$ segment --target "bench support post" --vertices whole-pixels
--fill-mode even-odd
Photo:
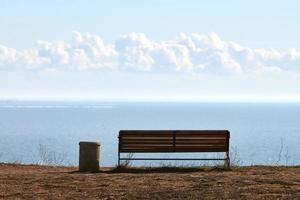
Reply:
[[[121,145],[120,136],[118,138],[118,168],[120,165],[120,151],[121,147],[120,149]]]
[[[224,164],[225,168],[230,169],[230,163],[229,152],[226,152],[226,161],[225,159]]]

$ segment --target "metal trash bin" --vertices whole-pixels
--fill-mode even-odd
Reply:
[[[94,171],[94,172],[99,170],[100,151],[100,142],[94,142],[83,141],[79,142],[79,144],[80,148],[79,149],[79,171]]]

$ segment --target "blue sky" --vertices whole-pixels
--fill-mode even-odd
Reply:
[[[0,5],[0,99],[117,99],[218,101],[219,100],[237,100],[298,101],[300,97],[299,75],[300,71],[300,25],[300,1],[175,1],[168,0],[138,1],[57,1],[25,1],[3,0]]]
[[[102,36],[105,40],[112,41],[121,34],[132,32],[142,32],[150,36],[154,39],[167,39],[174,36],[180,32],[198,32],[202,33],[215,32],[228,40],[232,40],[245,45],[253,47],[270,47],[281,48],[300,47],[300,45],[297,41],[300,31],[299,21],[300,5],[299,1],[271,1],[267,0],[263,1],[256,0],[248,1],[219,1],[215,0],[209,1],[190,0],[182,1],[167,0],[137,1],[130,0],[126,1],[117,0],[105,1],[92,0],[86,1],[62,1],[56,0],[48,1],[26,0],[28,1],[8,0],[2,0],[0,4],[0,26],[1,30],[0,35],[1,43],[15,48],[28,47],[32,45],[37,39],[50,40],[67,40],[73,30],[96,33]]]

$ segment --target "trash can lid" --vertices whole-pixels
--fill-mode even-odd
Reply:
[[[95,145],[100,146],[100,142],[98,141],[81,141],[80,140],[79,145]]]

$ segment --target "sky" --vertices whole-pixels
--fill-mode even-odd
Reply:
[[[57,1],[33,1],[1,0],[0,5],[0,100],[96,100],[163,101],[277,101],[300,102],[300,1],[255,1],[198,1],[187,0],[183,1],[166,0],[138,1],[131,0],[125,1],[118,0],[102,1],[97,0],[81,1]]]

